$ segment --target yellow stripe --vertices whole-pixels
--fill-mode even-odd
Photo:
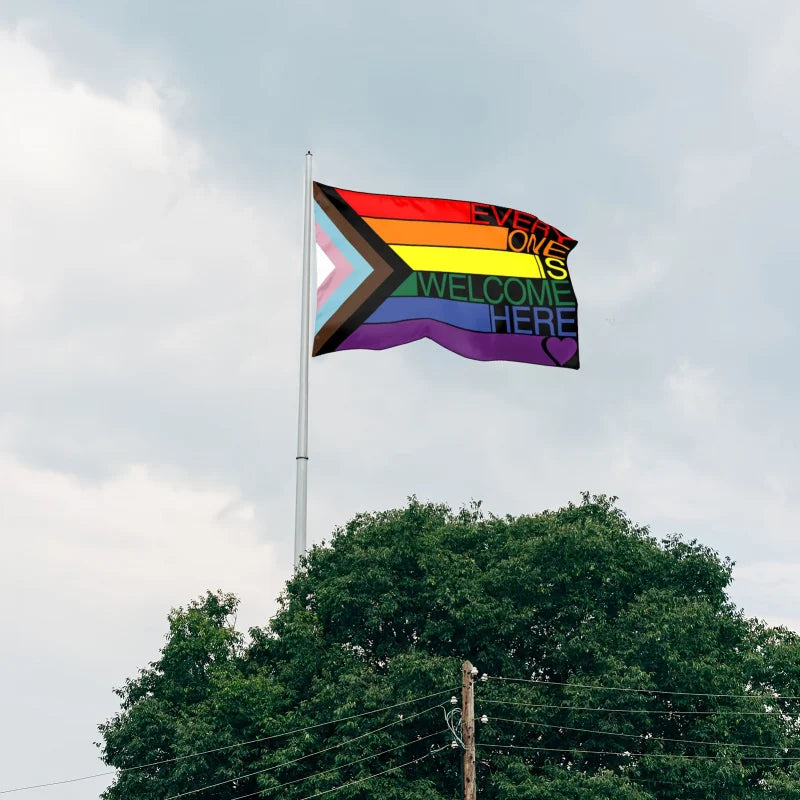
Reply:
[[[544,278],[540,259],[532,254],[509,251],[464,248],[397,245],[391,248],[414,270],[534,278]]]

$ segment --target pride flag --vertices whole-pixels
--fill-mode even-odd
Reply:
[[[490,204],[429,198],[373,194],[339,189],[314,182],[313,188],[316,231],[317,305],[312,356],[350,349],[380,350],[427,338],[462,356],[484,361],[504,360],[577,369],[579,365],[577,307],[566,258],[578,242],[533,215]]]

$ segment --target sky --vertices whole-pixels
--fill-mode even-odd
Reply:
[[[164,640],[167,612],[212,588],[240,596],[239,627],[267,623],[292,564],[304,152],[313,150],[315,178],[347,189],[460,198],[514,207],[536,214],[579,241],[569,263],[580,306],[581,370],[463,360],[428,341],[380,352],[346,352],[313,359],[310,368],[309,543],[321,542],[357,512],[401,506],[410,494],[459,506],[477,498],[494,514],[532,513],[578,500],[582,491],[617,495],[620,507],[659,538],[678,532],[735,559],[732,599],[749,615],[800,630],[798,373],[796,187],[800,181],[800,8],[775,0],[765,14],[746,1],[470,2],[264,1],[137,3],[120,0],[2,0],[0,12],[0,602],[5,609],[0,664],[0,789],[100,772],[97,726],[119,708],[113,690],[155,657]],[[13,795],[68,800],[98,796],[108,778]]]

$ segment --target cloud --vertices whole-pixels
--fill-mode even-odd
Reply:
[[[793,612],[800,602],[800,590],[797,579],[798,563],[791,563],[768,561],[755,561],[746,565],[736,566],[734,573],[734,585],[736,596],[745,607],[759,607],[759,617],[766,618],[771,625],[782,625],[796,631],[800,631],[800,615]]]
[[[665,385],[669,398],[685,417],[704,420],[714,419],[719,410],[720,396],[720,390],[714,378],[713,368],[694,365],[686,361],[682,361],[676,370],[666,376]]]
[[[256,450],[274,446],[260,422],[264,407],[291,409],[289,386],[294,376],[284,339],[286,329],[295,329],[297,309],[291,231],[280,212],[228,189],[215,174],[198,141],[177,132],[165,116],[157,93],[147,83],[135,82],[122,97],[107,96],[55,73],[48,57],[18,34],[0,33],[0,89],[4,97],[4,124],[0,123],[0,219],[5,219],[3,289],[3,371],[1,379],[4,415],[13,421],[9,446],[33,463],[104,473],[131,462],[174,461],[219,475],[213,460],[230,461],[229,451],[238,447],[264,465]],[[232,413],[251,423],[245,438],[226,425]],[[198,453],[189,426],[205,428],[205,452]]]
[[[776,17],[770,43],[757,53],[746,89],[748,99],[754,110],[754,120],[759,127],[771,134],[775,134],[791,147],[795,141],[794,137],[800,117],[795,103],[787,102],[795,93],[800,77],[800,10],[793,4],[789,4],[784,15]]]
[[[165,611],[215,588],[236,591],[243,603],[239,626],[260,624],[275,611],[273,590],[286,570],[271,544],[264,541],[254,510],[234,487],[197,486],[185,477],[138,465],[102,482],[89,482],[54,471],[27,467],[7,455],[0,457],[0,505],[2,509],[3,557],[0,561],[0,601],[7,612],[4,622],[4,651],[16,657],[5,659],[0,669],[5,720],[13,719],[16,740],[41,743],[34,749],[25,748],[4,766],[2,788],[45,778],[96,772],[96,724],[116,712],[116,702],[110,690],[154,657],[165,632]],[[86,785],[63,789],[62,797],[86,797]]]
[[[681,206],[690,213],[711,207],[718,203],[738,187],[745,183],[750,176],[752,167],[752,156],[745,152],[735,152],[729,153],[709,152],[701,154],[695,154],[684,158],[678,180],[677,190]]]
[[[797,120],[791,76],[796,16],[753,15],[747,4],[680,4],[665,13],[622,1],[570,11],[514,7],[513,25],[500,13],[472,16],[454,3],[431,12],[414,4],[362,21],[355,4],[318,4],[312,20],[300,5],[268,10],[254,3],[241,18],[209,5],[192,14],[117,12],[107,3],[80,14],[42,1],[48,24],[0,30],[0,244],[0,460],[8,604],[24,610],[10,624],[20,653],[4,704],[24,728],[14,741],[48,739],[36,753],[16,758],[4,784],[34,776],[94,771],[93,726],[115,709],[110,688],[155,654],[168,607],[218,585],[245,595],[242,620],[264,620],[291,562],[302,153],[315,146],[322,180],[351,188],[492,199],[538,213],[580,240],[572,265],[581,308],[582,368],[579,373],[465,361],[425,341],[382,353],[344,353],[312,361],[309,541],[318,541],[359,510],[400,504],[408,493],[456,504],[475,496],[497,514],[530,512],[576,499],[582,489],[619,494],[623,508],[659,535],[681,530],[738,559],[735,595],[748,613],[779,616],[794,600],[781,573],[752,565],[796,563],[798,448],[795,297],[799,289],[793,195],[799,164],[788,134]],[[775,585],[774,603],[761,604],[759,576]],[[331,25],[339,37],[335,66],[328,60]],[[172,67],[161,77],[149,58],[154,52]],[[531,50],[531,31],[547,31]]]
[[[30,468],[5,455],[0,462],[0,492],[5,530],[18,533],[4,541],[5,558],[0,569],[0,581],[5,601],[21,602],[21,612],[9,620],[13,634],[24,637],[41,622],[36,616],[44,610],[54,629],[39,655],[75,644],[77,630],[93,638],[92,628],[99,623],[108,631],[131,624],[138,615],[145,613],[160,625],[165,611],[165,601],[174,606],[211,588],[236,588],[262,609],[273,607],[262,588],[266,576],[277,578],[274,547],[260,538],[255,510],[233,487],[194,486],[186,477],[134,464],[118,475],[100,482],[89,482],[59,472]],[[61,601],[43,606],[41,599],[57,586]],[[88,660],[94,659],[90,639],[79,653]],[[155,639],[141,640],[137,629],[137,640],[152,648]],[[75,618],[87,620],[76,626]]]
[[[3,787],[45,777],[97,771],[94,726],[116,710],[111,689],[156,655],[168,610],[212,588],[234,591],[244,600],[240,624],[262,624],[272,612],[277,591],[288,570],[290,542],[277,547],[269,541],[270,526],[252,496],[269,471],[257,454],[251,459],[252,481],[237,481],[230,454],[240,447],[246,456],[275,444],[260,424],[267,402],[279,408],[290,375],[280,332],[294,321],[296,303],[274,302],[269,320],[262,312],[272,295],[295,295],[280,224],[267,208],[233,191],[213,175],[202,145],[170,124],[158,94],[149,83],[135,82],[120,96],[109,96],[57,72],[49,57],[20,34],[0,29],[0,87],[4,108],[0,123],[0,232],[3,260],[0,282],[0,503],[4,549],[0,565],[0,597],[8,612],[4,629],[7,652],[18,654],[0,667],[5,719],[15,719],[14,738],[41,742],[43,749],[26,749],[4,768]],[[86,786],[66,787],[62,797],[86,797]],[[236,431],[230,423],[234,414],[247,423]]]

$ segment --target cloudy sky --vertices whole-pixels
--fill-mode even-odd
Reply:
[[[399,505],[410,493],[458,505],[475,497],[496,513],[534,512],[578,499],[580,490],[614,493],[631,516],[660,536],[682,531],[737,561],[733,598],[748,614],[800,629],[798,361],[796,187],[800,181],[800,16],[796,3],[773,1],[764,15],[747,2],[429,2],[127,2],[123,0],[2,0],[0,14],[0,600],[5,609],[0,666],[0,789],[97,772],[96,725],[117,710],[112,690],[157,654],[169,609],[218,586],[241,595],[241,625],[265,623],[291,567],[294,481],[303,153],[314,150],[316,178],[349,189],[482,200],[533,211],[580,241],[569,262],[581,307],[582,365],[580,372],[460,359],[426,341],[382,353],[349,352],[314,360],[311,366],[310,541],[320,541],[357,511]],[[74,799],[98,796],[101,780],[14,796]]]

